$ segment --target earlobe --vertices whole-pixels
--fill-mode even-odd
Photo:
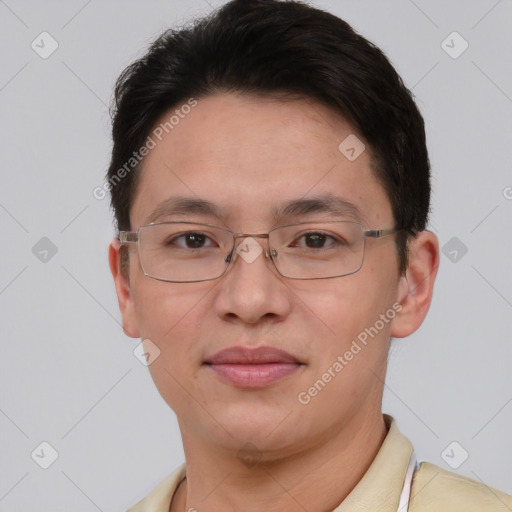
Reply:
[[[123,274],[121,267],[121,244],[118,238],[114,238],[109,245],[109,265],[113,277],[117,295],[119,307],[122,319],[123,330],[127,336],[134,338],[139,338],[140,334],[137,324],[137,320],[134,301],[128,277]]]
[[[401,304],[402,308],[393,321],[390,336],[400,338],[410,335],[418,329],[426,316],[431,302],[434,284],[439,264],[439,245],[436,235],[429,231],[422,231],[409,244],[409,256],[407,269],[405,275],[400,278],[397,301]]]

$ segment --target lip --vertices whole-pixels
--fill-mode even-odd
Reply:
[[[241,346],[235,346],[219,351],[206,360],[206,364],[232,364],[247,365],[256,364],[279,363],[301,363],[294,356],[283,350],[268,346],[263,346],[255,348],[249,348]]]
[[[204,362],[217,376],[236,387],[252,389],[268,386],[281,379],[294,373],[304,365],[290,354],[282,350],[267,346],[250,349],[245,347],[237,346],[228,348],[216,353]]]

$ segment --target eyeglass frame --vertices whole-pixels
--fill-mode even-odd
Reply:
[[[211,281],[223,277],[236,258],[236,256],[232,256],[235,251],[236,240],[239,238],[265,238],[269,241],[270,234],[277,229],[307,224],[324,223],[350,223],[360,225],[362,234],[363,242],[368,238],[377,239],[399,233],[401,229],[392,228],[382,229],[366,229],[360,222],[348,220],[320,220],[314,220],[287,224],[274,227],[269,232],[253,234],[247,233],[236,233],[225,227],[217,225],[206,223],[183,221],[152,222],[146,225],[140,227],[135,231],[119,231],[118,239],[122,246],[126,244],[136,244],[141,268],[145,276],[149,278],[165,282],[182,283],[187,283]],[[181,281],[158,278],[147,274],[143,267],[140,256],[139,231],[147,227],[167,224],[185,224],[211,227],[224,230],[232,234],[233,238],[233,245],[225,261],[227,264],[223,272],[218,276],[206,279]],[[282,274],[277,265],[274,259],[277,255],[277,251],[269,246],[269,251],[265,251],[265,257],[270,259],[279,275],[287,279],[300,280],[310,280],[329,279],[348,276],[356,273],[363,267],[366,247],[364,243],[361,264],[356,270],[345,274],[324,277],[300,278],[290,277]]]

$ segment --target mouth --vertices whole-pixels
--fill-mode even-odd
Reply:
[[[282,350],[267,346],[251,349],[239,346],[221,350],[203,363],[212,370],[216,376],[220,377],[223,381],[240,388],[251,389],[266,387],[296,372],[305,365],[290,354]]]

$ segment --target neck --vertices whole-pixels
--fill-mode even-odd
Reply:
[[[381,411],[370,417],[354,418],[336,433],[310,449],[277,460],[261,461],[249,467],[244,466],[234,453],[226,454],[212,448],[210,443],[189,435],[181,426],[188,475],[175,494],[171,507],[171,512],[194,510],[201,512],[211,512],[221,510],[227,512],[286,511],[321,510],[332,510],[342,502],[361,479],[373,461],[387,433],[387,429]]]

